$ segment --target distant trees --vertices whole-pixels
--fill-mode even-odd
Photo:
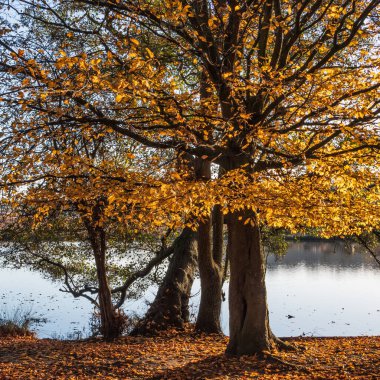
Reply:
[[[0,41],[3,50],[0,69],[14,86],[3,93],[3,104],[8,107],[16,105],[28,114],[27,119],[14,121],[11,131],[19,137],[12,143],[13,157],[33,139],[49,138],[45,132],[75,129],[82,138],[101,136],[134,141],[151,153],[150,164],[142,166],[127,193],[133,220],[140,226],[146,224],[173,227],[186,224],[198,229],[198,242],[202,251],[199,264],[219,270],[220,254],[211,253],[210,239],[201,239],[210,233],[211,214],[218,210],[213,221],[226,221],[228,228],[228,250],[230,261],[230,342],[226,351],[236,355],[261,353],[281,343],[270,330],[265,287],[265,257],[262,244],[262,226],[283,227],[293,232],[315,227],[323,236],[357,234],[380,227],[378,166],[379,160],[379,60],[373,52],[378,48],[378,0],[291,1],[287,0],[233,2],[196,0],[187,2],[171,0],[159,5],[155,2],[74,0],[61,4],[37,0],[29,2],[11,2],[14,11],[66,34],[57,47],[14,49],[9,42],[11,34],[5,31]],[[192,178],[186,165],[162,165],[156,155],[199,160],[204,166],[211,165],[222,174]],[[119,217],[125,205],[126,191],[107,190],[106,212]],[[31,163],[25,154],[24,159],[12,165],[18,169],[4,176],[4,183],[25,183]],[[204,277],[203,298],[216,293],[220,277],[211,273]],[[72,175],[72,165],[59,165],[59,175]],[[96,177],[102,184],[104,172],[103,167]],[[206,95],[200,97],[200,77]]]

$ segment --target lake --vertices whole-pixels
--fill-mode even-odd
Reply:
[[[310,241],[290,243],[288,251],[284,258],[278,259],[271,255],[268,258],[267,281],[269,312],[272,330],[279,336],[337,336],[380,335],[380,267],[369,254],[357,252],[348,251],[341,242]],[[89,334],[89,321],[92,309],[90,303],[83,299],[75,299],[70,295],[59,291],[60,286],[49,281],[40,274],[21,269],[13,269],[1,268],[0,273],[0,316],[4,310],[11,315],[21,305],[22,310],[31,311],[34,316],[47,319],[46,323],[34,327],[39,337],[58,338],[62,339],[84,337]],[[155,288],[149,288],[143,300],[126,302],[125,311],[142,315],[147,307],[147,302],[154,298]],[[199,280],[194,282],[192,302],[192,312],[195,316],[199,298]],[[224,302],[222,308],[222,330],[228,335],[228,303]],[[228,293],[227,283],[224,290]]]

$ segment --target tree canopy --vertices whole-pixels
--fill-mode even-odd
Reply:
[[[377,1],[253,2],[235,3],[193,1],[189,3],[170,1],[159,7],[154,3],[74,1],[63,6],[58,2],[36,1],[22,12],[66,34],[61,43],[51,49],[38,50],[38,42],[25,49],[17,49],[9,45],[7,34],[2,36],[2,44],[8,55],[1,67],[21,82],[11,101],[16,102],[27,115],[19,118],[13,130],[29,142],[34,138],[43,139],[54,133],[58,138],[76,130],[81,139],[108,136],[114,140],[116,132],[151,148],[176,150],[179,154],[188,153],[222,166],[229,174],[208,184],[207,197],[198,182],[195,187],[183,172],[172,173],[177,185],[161,186],[157,199],[168,199],[175,192],[173,211],[178,202],[190,203],[179,189],[189,189],[193,197],[201,192],[204,205],[222,204],[227,212],[244,205],[255,209],[266,223],[295,230],[304,226],[321,227],[328,234],[356,233],[379,224],[378,195],[379,108],[378,41]],[[199,81],[202,76],[209,96],[204,100],[199,97]],[[61,148],[51,150],[52,156],[66,152]],[[30,167],[23,160],[23,168],[30,176]],[[67,164],[58,169],[71,175]],[[188,210],[194,211],[195,198]],[[112,199],[122,198],[113,192]],[[87,43],[78,46],[78,39]],[[74,138],[71,145],[81,141]]]

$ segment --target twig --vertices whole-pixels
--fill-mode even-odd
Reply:
[[[372,249],[370,248],[365,240],[359,236],[357,236],[357,238],[360,242],[367,250],[379,265],[380,267],[380,260]]]

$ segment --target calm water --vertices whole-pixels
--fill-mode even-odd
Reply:
[[[354,252],[348,253],[341,244],[328,242],[298,242],[290,245],[287,255],[280,261],[271,256],[268,259],[267,283],[271,325],[274,332],[279,336],[291,336],[308,335],[321,336],[380,335],[380,268],[368,254]],[[92,308],[88,301],[75,299],[70,295],[59,292],[59,284],[53,284],[39,274],[23,270],[0,269],[0,313],[4,310],[11,315],[21,304],[23,310],[30,311],[36,316],[47,318],[47,323],[35,327],[39,337],[58,337],[63,338],[88,335],[89,329],[89,320]],[[145,300],[133,301],[126,304],[126,311],[142,314],[146,308],[146,302],[154,298],[155,289],[151,288],[146,292]],[[194,316],[199,300],[199,281],[196,281],[193,288],[192,309]],[[228,334],[228,304],[224,301],[222,309],[222,325],[225,333]]]

